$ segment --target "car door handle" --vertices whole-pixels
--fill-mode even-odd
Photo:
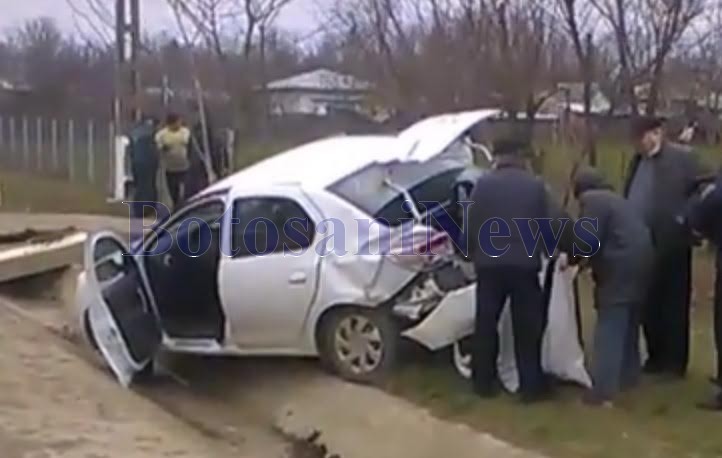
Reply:
[[[303,284],[306,282],[307,278],[306,274],[302,272],[296,272],[289,277],[289,283],[292,284]]]

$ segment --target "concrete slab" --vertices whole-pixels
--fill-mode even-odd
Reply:
[[[51,242],[43,243],[14,244],[7,248],[0,247],[0,282],[10,281],[55,270],[76,263],[82,263],[83,249],[88,234],[84,232],[75,232]]]
[[[97,215],[67,214],[46,214],[0,213],[0,282],[6,282],[55,270],[73,264],[82,264],[84,244],[89,233],[105,230],[113,231],[128,239],[130,238],[131,220]],[[146,226],[150,225],[151,221],[146,221]],[[133,224],[138,228],[136,219]]]

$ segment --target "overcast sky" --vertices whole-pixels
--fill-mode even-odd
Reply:
[[[55,18],[64,30],[71,32],[76,30],[72,9],[67,5],[66,0],[0,0],[0,3],[6,4],[0,10],[0,32],[4,32],[22,24],[25,20],[43,15]],[[279,18],[279,25],[294,32],[305,33],[316,30],[318,22],[318,7],[325,2],[330,4],[330,0],[294,0],[286,9]],[[175,22],[165,0],[141,0],[141,5],[145,28],[156,30],[175,30]],[[85,0],[74,0],[75,5],[82,5]],[[107,0],[111,5],[113,0]]]

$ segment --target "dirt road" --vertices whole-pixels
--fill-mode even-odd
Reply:
[[[52,295],[45,298],[0,300],[0,409],[0,449],[7,442],[15,454],[2,457],[58,456],[63,458],[84,456],[129,458],[167,456],[210,457],[269,457],[320,458],[335,456],[346,458],[437,458],[444,455],[459,458],[487,456],[502,458],[539,456],[516,448],[467,427],[439,420],[424,410],[379,390],[345,383],[320,371],[315,361],[267,359],[230,359],[183,357],[164,357],[160,363],[173,374],[131,391],[121,388],[95,356],[62,338],[73,326],[59,298]],[[302,439],[316,437],[316,447]],[[24,319],[8,312],[8,306]]]
[[[32,322],[13,313],[0,302],[0,436],[0,451],[3,458],[36,458],[121,457],[130,458],[153,457],[282,457],[286,444],[279,438],[254,436],[254,440],[236,444],[210,437],[203,432],[132,391],[123,390],[106,374],[77,357],[68,347],[68,343]]]

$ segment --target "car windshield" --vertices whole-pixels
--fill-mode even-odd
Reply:
[[[407,190],[421,212],[431,210],[420,205],[421,202],[446,202],[451,198],[452,188],[456,179],[465,168],[456,161],[439,161],[421,162],[397,162],[385,164],[372,164],[328,187],[328,190],[359,208],[376,220],[393,226],[401,224],[401,220],[411,218],[411,212],[403,205],[406,199],[401,189]],[[386,184],[388,178],[394,186]]]

